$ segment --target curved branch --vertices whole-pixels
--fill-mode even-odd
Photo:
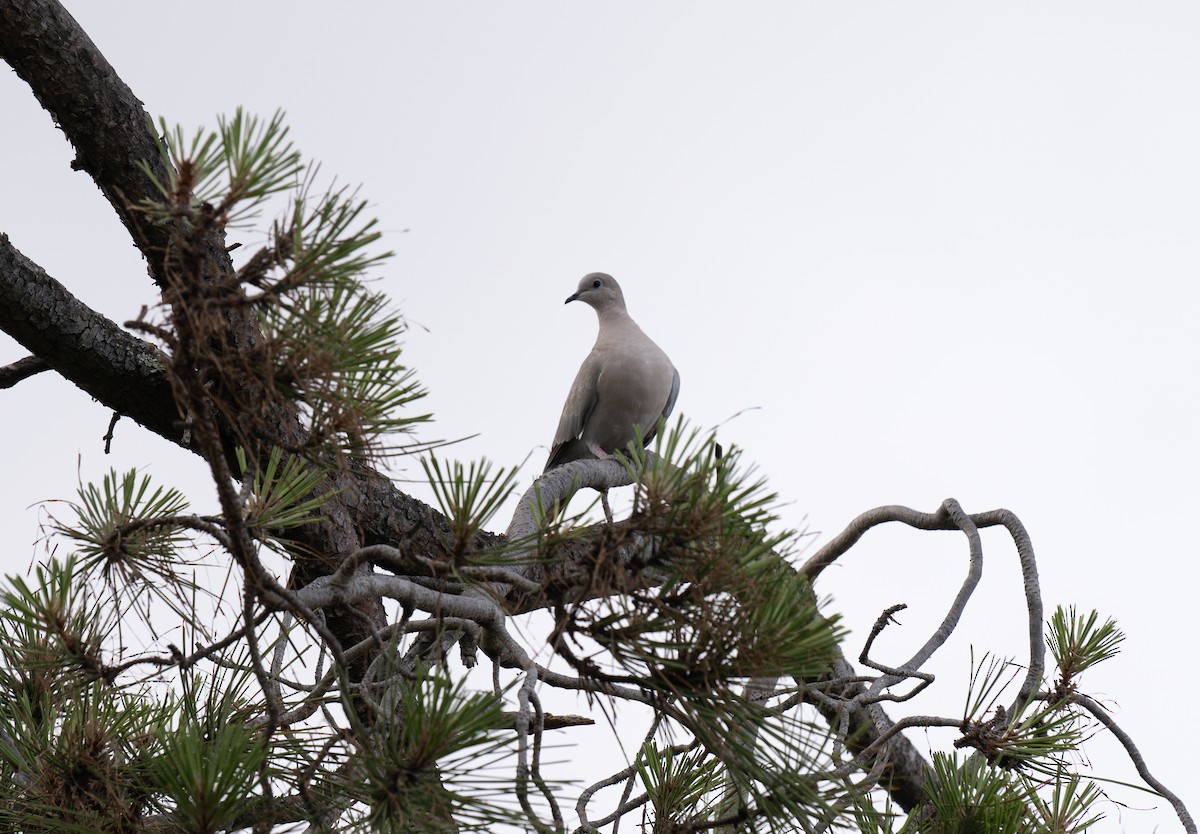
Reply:
[[[906,673],[919,669],[943,645],[957,625],[970,598],[982,577],[983,565],[982,547],[977,528],[972,519],[964,513],[958,502],[953,499],[946,499],[936,513],[928,517],[930,521],[944,517],[950,519],[953,524],[966,535],[969,545],[969,566],[968,573],[942,623],[912,658],[900,665],[899,669]],[[871,695],[879,692],[905,678],[885,674],[871,685]]]
[[[579,490],[585,488],[604,490],[634,484],[634,477],[626,465],[614,457],[602,460],[582,459],[559,466],[538,478],[521,497],[505,536],[511,543],[528,542],[532,545],[546,527],[545,521],[556,505],[563,505]]]
[[[1197,834],[1197,826],[1181,799],[1151,774],[1139,750],[1131,738],[1116,722],[1103,707],[1092,699],[1079,693],[1073,693],[1068,700],[1083,707],[1116,736],[1128,754],[1139,774],[1148,786],[1170,802],[1188,834]]]
[[[1000,509],[966,515],[952,498],[947,500],[937,512],[930,514],[895,505],[879,507],[868,511],[855,518],[846,529],[823,547],[801,567],[801,572],[813,580],[827,567],[847,551],[871,528],[894,520],[920,530],[964,530],[972,542],[972,559],[976,558],[971,529],[1002,526],[1008,531],[1017,550],[1022,572],[1028,617],[1027,622],[1030,659],[1025,679],[1010,712],[1014,717],[1036,692],[1045,670],[1044,614],[1035,556],[1030,537],[1019,519],[1011,511]],[[960,600],[968,590],[965,584],[959,595]]]
[[[870,659],[869,653],[876,639],[889,622],[897,622],[891,617],[894,613],[908,606],[902,604],[891,607],[883,612],[877,620],[866,641],[858,659],[861,664],[895,678],[895,683],[914,677],[919,681],[910,691],[902,695],[873,696],[872,700],[890,700],[899,702],[910,700],[933,683],[936,676],[927,672],[922,672],[915,668],[894,668]]]
[[[1044,674],[1046,645],[1044,635],[1045,617],[1035,556],[1030,538],[1022,523],[1013,512],[1003,509],[999,509],[971,516],[980,527],[1000,525],[1005,527],[1016,546],[1021,567],[1028,614],[1028,636],[1030,661],[1026,676],[1010,711],[1015,716],[1037,692]]]

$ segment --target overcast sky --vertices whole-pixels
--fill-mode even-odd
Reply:
[[[1138,741],[1152,771],[1200,812],[1194,753],[1200,737],[1192,712],[1200,446],[1198,233],[1200,229],[1200,5],[1180,2],[830,3],[483,3],[169,2],[67,3],[151,115],[194,128],[242,106],[265,116],[284,108],[297,145],[340,182],[361,183],[395,254],[380,283],[414,324],[406,356],[430,390],[428,439],[479,435],[445,453],[523,467],[522,486],[540,472],[570,381],[596,334],[589,308],[561,303],[585,272],[609,271],[622,283],[631,313],[672,358],[683,378],[677,411],[747,451],[785,503],[782,522],[828,539],[864,509],[897,502],[930,512],[951,495],[970,512],[1005,507],[1020,515],[1033,538],[1048,612],[1061,602],[1115,617],[1128,634],[1124,653],[1081,680]],[[90,179],[69,169],[72,151],[15,74],[0,71],[0,232],[91,306],[122,322],[157,297],[134,248]],[[25,572],[34,556],[43,499],[71,497],[78,478],[139,466],[185,489],[203,511],[216,505],[197,462],[123,420],[109,457],[101,444],[110,415],[72,386],[46,373],[0,394],[0,431],[7,464],[0,492],[4,571]],[[888,663],[906,659],[940,621],[966,569],[966,546],[952,534],[876,531],[823,576],[820,588],[853,629],[851,655],[883,607],[909,603],[876,651]],[[936,687],[913,712],[960,714],[971,648],[1023,658],[1024,608],[1015,551],[1000,534],[987,534],[984,585],[938,665]],[[1100,833],[1181,830],[1165,801],[1116,789]],[[1091,746],[1097,773],[1129,782],[1138,777],[1110,738]],[[0,335],[0,365],[25,353]],[[925,751],[950,737],[920,733],[913,738]],[[598,745],[606,728],[568,738]],[[419,477],[420,467],[408,462],[396,477]]]

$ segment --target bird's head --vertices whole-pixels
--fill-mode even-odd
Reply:
[[[585,302],[599,312],[611,307],[616,307],[625,310],[625,303],[621,289],[617,282],[608,274],[597,272],[586,275],[581,279],[576,292],[567,298],[564,303],[569,303],[577,300]]]

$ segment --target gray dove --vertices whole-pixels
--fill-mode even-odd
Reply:
[[[676,402],[680,383],[679,374],[667,356],[641,329],[628,314],[621,288],[611,276],[598,272],[586,275],[565,303],[581,300],[595,309],[599,322],[598,336],[592,351],[583,362],[568,395],[553,443],[545,471],[570,461],[594,457],[605,458],[634,444],[644,448],[655,436],[659,419],[669,416]]]

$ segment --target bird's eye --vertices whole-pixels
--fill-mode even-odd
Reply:
[[[595,280],[594,280],[592,285],[593,289],[597,289],[601,287],[602,285],[602,281],[598,279],[597,279]]]

